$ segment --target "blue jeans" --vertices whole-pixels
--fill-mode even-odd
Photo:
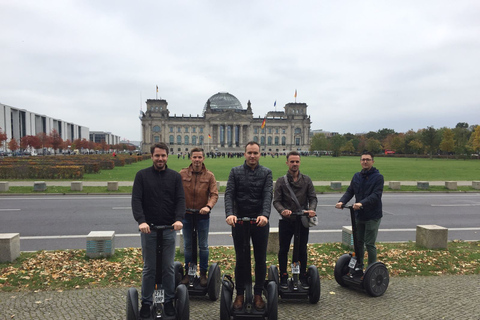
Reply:
[[[141,233],[142,254],[144,265],[142,275],[142,287],[141,291],[142,298],[142,302],[151,305],[153,302],[153,294],[155,286],[156,264],[156,247],[157,231],[153,231],[149,234]],[[165,302],[173,301],[175,294],[175,284],[174,265],[176,232],[172,230],[164,230],[163,235],[162,273],[162,285],[164,289],[165,297]]]
[[[206,272],[208,269],[209,249],[208,245],[208,241],[209,223],[210,219],[197,219],[197,228],[198,240],[197,244],[199,249],[200,270]],[[182,230],[184,238],[185,267],[186,272],[188,269],[188,265],[192,260],[192,240],[193,220],[190,214],[186,214],[183,223],[183,228]],[[197,262],[198,265],[198,259]]]

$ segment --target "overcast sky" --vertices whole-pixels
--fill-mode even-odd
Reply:
[[[92,131],[107,131],[129,140],[141,140],[139,109],[145,110],[145,101],[156,97],[155,86],[159,87],[158,98],[167,99],[170,115],[201,115],[207,98],[218,92],[228,92],[236,96],[245,107],[250,99],[255,117],[262,117],[270,110],[282,111],[285,103],[296,101],[307,103],[313,129],[357,133],[389,128],[399,132],[431,126],[452,128],[459,122],[480,124],[480,4],[478,0],[325,1],[321,0],[299,1],[226,1],[140,1],[0,0],[0,103],[42,114],[88,127]]]

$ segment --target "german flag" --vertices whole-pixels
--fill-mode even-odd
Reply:
[[[211,139],[212,138],[210,134],[208,134],[208,138]]]
[[[261,125],[261,129],[264,129],[266,124],[266,118],[264,118],[262,124]]]

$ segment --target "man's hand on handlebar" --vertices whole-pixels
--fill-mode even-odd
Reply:
[[[292,211],[287,209],[286,209],[282,211],[281,214],[281,215],[285,217],[289,217],[291,215]]]
[[[210,211],[209,207],[208,207],[204,206],[206,207],[201,208],[199,212],[201,214],[208,214]]]
[[[268,222],[268,218],[264,216],[258,216],[256,222],[258,227],[262,227],[266,225]]]
[[[141,233],[144,233],[149,234],[151,231],[149,225],[146,223],[142,223],[139,225],[139,229]]]
[[[335,208],[339,209],[343,209],[344,205],[342,202],[338,202],[335,206]]]
[[[229,215],[226,219],[226,223],[231,226],[234,227],[235,227],[235,225],[237,221],[237,217],[234,215]]]
[[[303,212],[308,213],[308,217],[312,218],[312,217],[316,216],[316,215],[315,211],[311,210],[306,210]]]
[[[175,231],[178,231],[182,229],[183,227],[183,223],[181,221],[177,221],[171,226],[173,226]]]

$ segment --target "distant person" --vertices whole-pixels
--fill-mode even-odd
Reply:
[[[237,310],[243,309],[245,284],[251,273],[251,265],[246,263],[243,252],[244,242],[244,226],[236,223],[238,217],[249,217],[256,218],[256,227],[251,228],[251,238],[254,250],[255,266],[254,307],[258,310],[262,310],[266,307],[262,295],[266,272],[266,254],[269,230],[269,218],[271,209],[272,193],[272,174],[271,170],[259,164],[260,152],[260,147],[258,143],[252,141],[247,143],[244,153],[245,161],[243,165],[232,168],[230,172],[225,193],[225,203],[226,221],[232,228],[232,234],[236,256],[235,281],[237,295],[232,307]]]
[[[174,264],[176,231],[181,230],[183,226],[182,222],[185,214],[185,196],[181,177],[179,173],[167,167],[168,153],[168,146],[164,143],[157,143],[150,148],[153,166],[138,171],[135,178],[132,193],[132,209],[134,218],[138,223],[141,234],[141,239],[143,262],[142,284],[141,297],[142,303],[140,314],[141,318],[148,318],[150,314],[150,307],[153,302],[156,268],[156,244],[157,232],[151,232],[150,224],[159,225],[172,225],[175,230],[164,230],[163,235],[162,282],[164,289],[165,297],[164,310],[166,315],[171,316],[175,315],[173,300],[175,296],[175,283]]]
[[[382,216],[382,203],[381,199],[384,185],[384,178],[374,166],[374,158],[373,154],[369,152],[364,152],[361,157],[361,162],[362,170],[354,175],[348,188],[335,207],[340,210],[355,195],[355,202],[353,205],[355,212],[355,220],[357,231],[357,243],[360,251],[357,260],[360,267],[354,273],[363,273],[363,265],[365,245],[368,253],[368,264],[370,265],[377,261],[377,254],[375,244]]]
[[[208,238],[210,215],[212,209],[218,200],[218,194],[217,183],[214,174],[205,167],[204,162],[205,158],[203,148],[196,148],[191,149],[190,157],[191,163],[189,167],[181,170],[180,173],[182,180],[185,193],[186,205],[186,209],[198,209],[200,214],[197,221],[198,241],[200,264],[200,286],[207,287],[207,275],[209,255]],[[187,211],[183,223],[184,248],[185,258],[185,276],[180,283],[189,284],[188,267],[192,259],[192,241],[193,220],[192,213]]]
[[[291,151],[286,155],[288,170],[286,176],[288,183],[293,191],[301,207],[299,208],[293,199],[283,176],[277,179],[275,186],[273,205],[282,217],[279,223],[279,248],[278,257],[280,273],[280,286],[284,289],[288,289],[287,280],[287,268],[288,254],[291,240],[295,232],[297,221],[296,217],[291,215],[292,212],[307,211],[310,218],[316,216],[317,198],[312,180],[306,175],[300,173],[300,165],[301,161],[299,152]],[[300,246],[299,250],[300,272],[300,280],[301,284],[304,289],[309,289],[306,272],[307,260],[307,247],[309,235],[309,228],[304,226],[300,220]]]

